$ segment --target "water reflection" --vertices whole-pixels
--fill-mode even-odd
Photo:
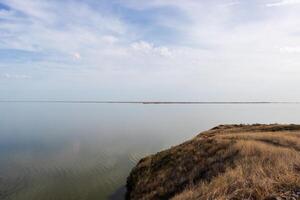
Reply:
[[[0,103],[1,112],[0,119],[0,199],[11,199],[15,200],[24,199],[39,200],[62,199],[83,200],[106,199],[125,183],[129,171],[141,157],[186,140],[201,131],[212,127],[218,124],[231,123],[299,123],[300,105],[167,105],[136,105],[116,104],[112,105],[106,104],[52,104]]]

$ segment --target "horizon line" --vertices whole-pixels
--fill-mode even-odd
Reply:
[[[300,101],[110,101],[90,100],[0,100],[0,103],[71,103],[92,104],[300,104]]]

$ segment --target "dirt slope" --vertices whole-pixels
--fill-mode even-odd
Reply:
[[[199,199],[208,200],[222,200],[229,199],[233,200],[244,199],[300,199],[300,125],[263,125],[258,124],[254,125],[221,125],[203,133],[184,143],[166,150],[142,159],[132,171],[127,181],[127,191],[126,198],[134,200],[137,199],[151,200],[164,199],[187,200]]]

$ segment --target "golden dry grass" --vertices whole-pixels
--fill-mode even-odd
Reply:
[[[299,189],[300,185],[300,178],[299,174],[300,158],[299,152],[295,150],[284,147],[278,147],[263,143],[264,142],[250,140],[246,141],[238,141],[232,148],[236,148],[240,150],[239,155],[235,162],[235,166],[227,169],[226,172],[215,177],[209,182],[200,182],[192,188],[183,192],[175,197],[174,200],[189,199],[213,199],[217,200],[234,199],[264,199],[269,198],[272,196],[279,196],[283,193]]]
[[[287,199],[300,199],[300,127],[293,125],[230,125],[226,126],[220,126],[199,135],[193,139],[173,148],[145,158],[140,161],[138,165],[134,168],[128,179],[128,186],[127,199],[170,199],[179,200],[198,199],[208,200],[269,199],[283,197]]]

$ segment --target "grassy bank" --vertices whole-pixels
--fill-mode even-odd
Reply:
[[[142,159],[132,171],[128,179],[127,190],[127,199],[173,199],[177,200],[196,199],[274,199],[278,198],[293,199],[300,199],[300,126],[296,125],[227,125],[225,126],[219,126],[200,134],[191,140],[177,146]]]

